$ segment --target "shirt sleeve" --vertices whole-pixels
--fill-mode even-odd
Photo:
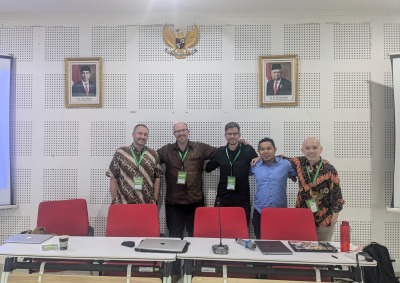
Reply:
[[[336,213],[340,212],[343,208],[344,201],[341,190],[339,178],[336,170],[333,170],[331,174],[331,186],[330,191],[331,189],[331,196],[332,210],[335,214]]]
[[[216,155],[214,155],[211,160],[207,163],[206,168],[206,172],[210,172],[214,170],[220,166],[219,162],[217,160]]]
[[[202,144],[203,148],[203,154],[204,160],[208,160],[212,159],[213,155],[214,156],[218,149],[215,147],[213,147],[207,144]]]
[[[160,158],[157,152],[156,151],[155,162],[154,177],[156,178],[160,178],[164,173],[161,166]]]
[[[118,178],[118,177],[120,173],[120,169],[118,159],[119,161],[119,156],[118,151],[116,151],[110,164],[108,169],[106,173],[106,177],[107,176],[111,178]]]

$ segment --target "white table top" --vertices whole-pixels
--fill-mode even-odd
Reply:
[[[60,250],[42,251],[42,245],[46,244],[59,244],[58,236],[55,236],[41,244],[25,244],[7,243],[0,246],[0,255],[8,257],[30,257],[37,258],[60,259],[76,259],[80,260],[84,259],[93,260],[105,260],[128,261],[164,261],[168,262],[176,260],[176,253],[156,253],[138,252],[133,248],[125,247],[120,244],[124,241],[134,241],[137,246],[144,237],[87,237],[69,236],[68,250],[62,251]]]
[[[212,253],[212,245],[219,244],[220,240],[217,238],[200,238],[188,237],[184,239],[191,243],[186,253],[177,254],[177,258],[182,259],[222,261],[249,262],[277,263],[280,264],[294,264],[317,265],[333,265],[356,266],[356,260],[345,253],[328,253],[306,252],[295,252],[291,255],[263,255],[258,248],[254,250],[247,249],[243,246],[236,243],[234,239],[222,239],[222,244],[229,246],[229,253],[226,255],[220,255]],[[364,260],[359,260],[360,266],[375,266],[377,262],[368,262]],[[287,241],[281,241],[288,247],[292,250]],[[332,245],[337,246],[338,243],[331,242]],[[332,257],[334,254],[337,258]]]

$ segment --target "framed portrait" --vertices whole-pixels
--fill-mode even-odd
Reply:
[[[259,56],[259,106],[262,107],[285,106],[298,106],[298,55],[279,55],[277,56]]]
[[[102,107],[102,58],[65,58],[65,107]]]

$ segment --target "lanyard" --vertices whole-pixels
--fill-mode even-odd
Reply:
[[[321,160],[315,175],[312,181],[312,186],[314,187],[316,180],[319,174],[320,170],[322,166],[322,160]],[[307,174],[310,180],[311,180],[310,172],[308,166],[306,168]],[[314,197],[313,195],[312,188],[310,188],[310,193],[312,197]]]
[[[179,149],[178,152],[178,153],[180,157],[182,164],[182,171],[184,168],[184,161],[187,155],[189,148],[187,148],[183,156],[183,158],[181,153]]]
[[[140,156],[139,161],[137,158],[135,154],[132,146],[130,146],[130,149],[133,157],[135,161],[138,168],[140,167],[140,164],[144,157],[144,156],[146,149],[147,148],[144,148],[141,155]]]
[[[229,162],[231,166],[231,177],[233,174],[233,164],[236,160],[240,154],[241,152],[241,144],[239,144],[239,150],[235,157],[233,161],[231,162],[228,152],[228,145],[226,148],[226,154]]]

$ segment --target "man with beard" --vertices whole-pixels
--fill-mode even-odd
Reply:
[[[176,139],[175,143],[165,145],[158,150],[161,163],[164,163],[166,167],[165,175],[166,179],[166,203],[165,208],[167,225],[170,237],[176,237],[183,238],[183,234],[185,226],[189,237],[193,237],[194,216],[196,207],[204,206],[203,183],[202,174],[205,161],[210,159],[215,153],[217,149],[209,145],[202,143],[189,141],[190,132],[186,123],[182,122],[178,122],[173,127],[173,133]],[[173,263],[172,272],[175,282],[181,273],[180,261],[178,260]]]
[[[110,191],[112,200],[112,204],[117,204],[126,203],[130,204],[153,203],[157,203],[160,189],[160,178],[163,173],[157,153],[153,150],[145,146],[147,142],[149,131],[146,125],[142,124],[138,124],[134,128],[132,135],[133,139],[133,143],[129,146],[125,146],[117,149],[111,162],[108,170],[106,174],[110,179]]]
[[[225,127],[225,137],[228,145],[220,147],[216,153],[206,166],[206,171],[210,172],[219,167],[220,169],[220,177],[216,199],[215,206],[219,205],[220,207],[228,206],[243,207],[245,211],[247,222],[249,222],[251,209],[250,200],[249,171],[251,160],[257,157],[257,154],[251,145],[243,144],[239,143],[241,135],[240,130],[240,126],[234,122],[229,122]]]

